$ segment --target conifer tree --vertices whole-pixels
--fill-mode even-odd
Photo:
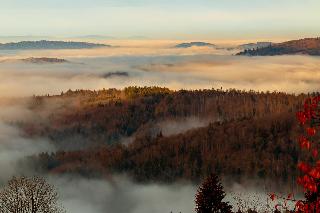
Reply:
[[[202,184],[199,188],[196,195],[196,212],[199,213],[228,213],[232,212],[232,206],[227,203],[229,202],[223,202],[224,196],[225,198],[225,193],[218,177],[217,175],[211,174]]]

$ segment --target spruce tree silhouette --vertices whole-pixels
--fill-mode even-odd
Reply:
[[[202,184],[199,188],[196,195],[196,212],[199,213],[231,213],[232,211],[232,206],[227,203],[229,202],[223,202],[222,200],[224,199],[225,195],[222,184],[221,184],[219,179],[217,175],[211,174]]]

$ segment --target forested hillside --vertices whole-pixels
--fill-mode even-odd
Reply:
[[[195,117],[212,121],[228,121],[233,119],[256,118],[273,115],[286,112],[296,112],[305,98],[303,95],[299,96],[289,95],[277,92],[270,93],[257,93],[253,91],[248,92],[233,90],[224,91],[215,89],[209,90],[187,91],[183,90],[174,92],[164,88],[140,88],[130,87],[122,91],[113,89],[97,91],[68,91],[59,96],[52,96],[34,97],[30,103],[30,108],[38,114],[48,113],[49,121],[42,123],[38,122],[42,119],[37,119],[23,126],[28,129],[30,134],[33,134],[33,128],[35,134],[48,135],[53,139],[58,139],[67,135],[80,135],[86,138],[103,144],[112,142],[122,136],[130,136],[136,132],[139,128],[156,121],[169,120],[190,117]]]
[[[308,55],[312,55],[316,56],[320,55],[320,38],[306,38],[304,39],[288,41],[286,42],[273,44],[266,47],[264,47],[253,49],[247,49],[244,51],[237,54],[238,55],[260,56],[265,56],[286,55],[293,55],[297,54]]]
[[[296,125],[292,114],[288,113],[270,118],[256,119],[252,120],[248,119],[227,122],[223,124],[219,123],[211,124],[207,127],[191,130],[185,133],[173,136],[165,137],[160,134],[153,138],[147,136],[138,138],[132,143],[127,146],[123,145],[103,146],[93,149],[69,152],[61,152],[51,155],[46,154],[39,156],[44,168],[56,173],[72,172],[87,175],[100,175],[111,174],[115,172],[126,172],[133,176],[136,180],[145,181],[155,180],[169,182],[178,179],[186,179],[197,180],[213,172],[225,175],[232,175],[240,179],[244,177],[279,178],[286,181],[296,175],[296,165],[300,155],[296,140],[300,130]]]
[[[34,97],[29,104],[30,109],[41,115],[47,110],[47,105],[56,103],[56,107],[50,111],[49,121],[44,122],[39,119],[35,122],[23,122],[19,124],[29,137],[46,136],[50,138],[61,147],[70,138],[79,138],[86,146],[67,151],[60,151],[56,153],[45,153],[37,157],[42,169],[55,173],[77,173],[88,176],[107,175],[115,172],[128,174],[140,181],[149,181],[153,180],[169,182],[179,179],[199,180],[212,172],[225,175],[231,175],[240,179],[244,177],[277,178],[285,181],[293,179],[297,174],[296,165],[301,155],[296,141],[298,136],[303,130],[297,123],[295,119],[295,112],[299,110],[307,95],[292,95],[276,92],[263,92],[228,90],[171,91],[165,88],[144,88],[130,87],[123,90],[112,89],[97,91],[68,91],[58,96],[52,96]],[[162,120],[171,121],[188,117],[196,117],[210,122],[207,126],[192,129],[182,133],[164,136],[161,128],[155,129],[153,125]],[[123,144],[122,139],[129,137],[133,140],[128,144]],[[74,139],[72,143],[78,143]]]

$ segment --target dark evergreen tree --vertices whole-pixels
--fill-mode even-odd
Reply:
[[[225,198],[225,193],[218,177],[217,175],[211,174],[202,184],[199,188],[196,195],[196,212],[199,213],[228,213],[232,212],[232,206],[227,203],[229,202],[223,202],[224,196]]]

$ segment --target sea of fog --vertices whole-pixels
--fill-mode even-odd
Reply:
[[[320,87],[320,58],[308,56],[247,57],[243,56],[235,56],[233,51],[208,48],[174,49],[170,47],[147,47],[131,46],[93,50],[73,50],[5,52],[0,52],[0,97],[16,97],[49,94],[58,94],[69,89],[82,89],[123,88],[129,86],[160,86],[175,89],[235,88],[243,90],[270,91],[281,91],[292,93],[319,91]],[[47,176],[48,180],[57,187],[62,203],[68,212],[73,213],[91,212],[128,213],[189,213],[194,212],[194,197],[197,187],[195,183],[176,183],[168,185],[153,183],[143,185],[134,182],[127,177],[116,175],[111,180],[93,179],[87,179],[75,176]],[[0,105],[0,184],[5,184],[13,175],[32,174],[30,168],[20,166],[18,162],[28,156],[44,152],[52,152],[56,150],[48,138],[25,138],[20,130],[8,124],[7,120],[14,121],[24,119],[33,118],[32,112],[22,105],[7,107]],[[224,185],[229,193],[227,199],[235,203],[234,197],[240,196],[246,200],[247,205],[265,207],[267,203],[273,205],[268,198],[267,194],[270,190],[260,183],[249,185],[229,182]],[[31,63],[20,60],[28,57],[52,57],[65,59],[69,62],[56,64],[50,63]],[[199,126],[203,126],[203,121],[197,121]]]
[[[133,85],[140,86],[159,86],[177,89],[234,88],[243,90],[270,91],[281,91],[293,93],[309,92],[319,90],[320,70],[320,57],[304,56],[289,56],[257,57],[235,56],[236,51],[223,50],[206,47],[181,49],[169,47],[116,47],[94,50],[57,50],[21,51],[12,53],[0,52],[0,96],[25,96],[47,94],[58,94],[69,89],[85,89],[120,88]],[[31,57],[51,57],[67,59],[68,63],[55,64],[51,63],[36,63],[24,62],[19,60]]]

